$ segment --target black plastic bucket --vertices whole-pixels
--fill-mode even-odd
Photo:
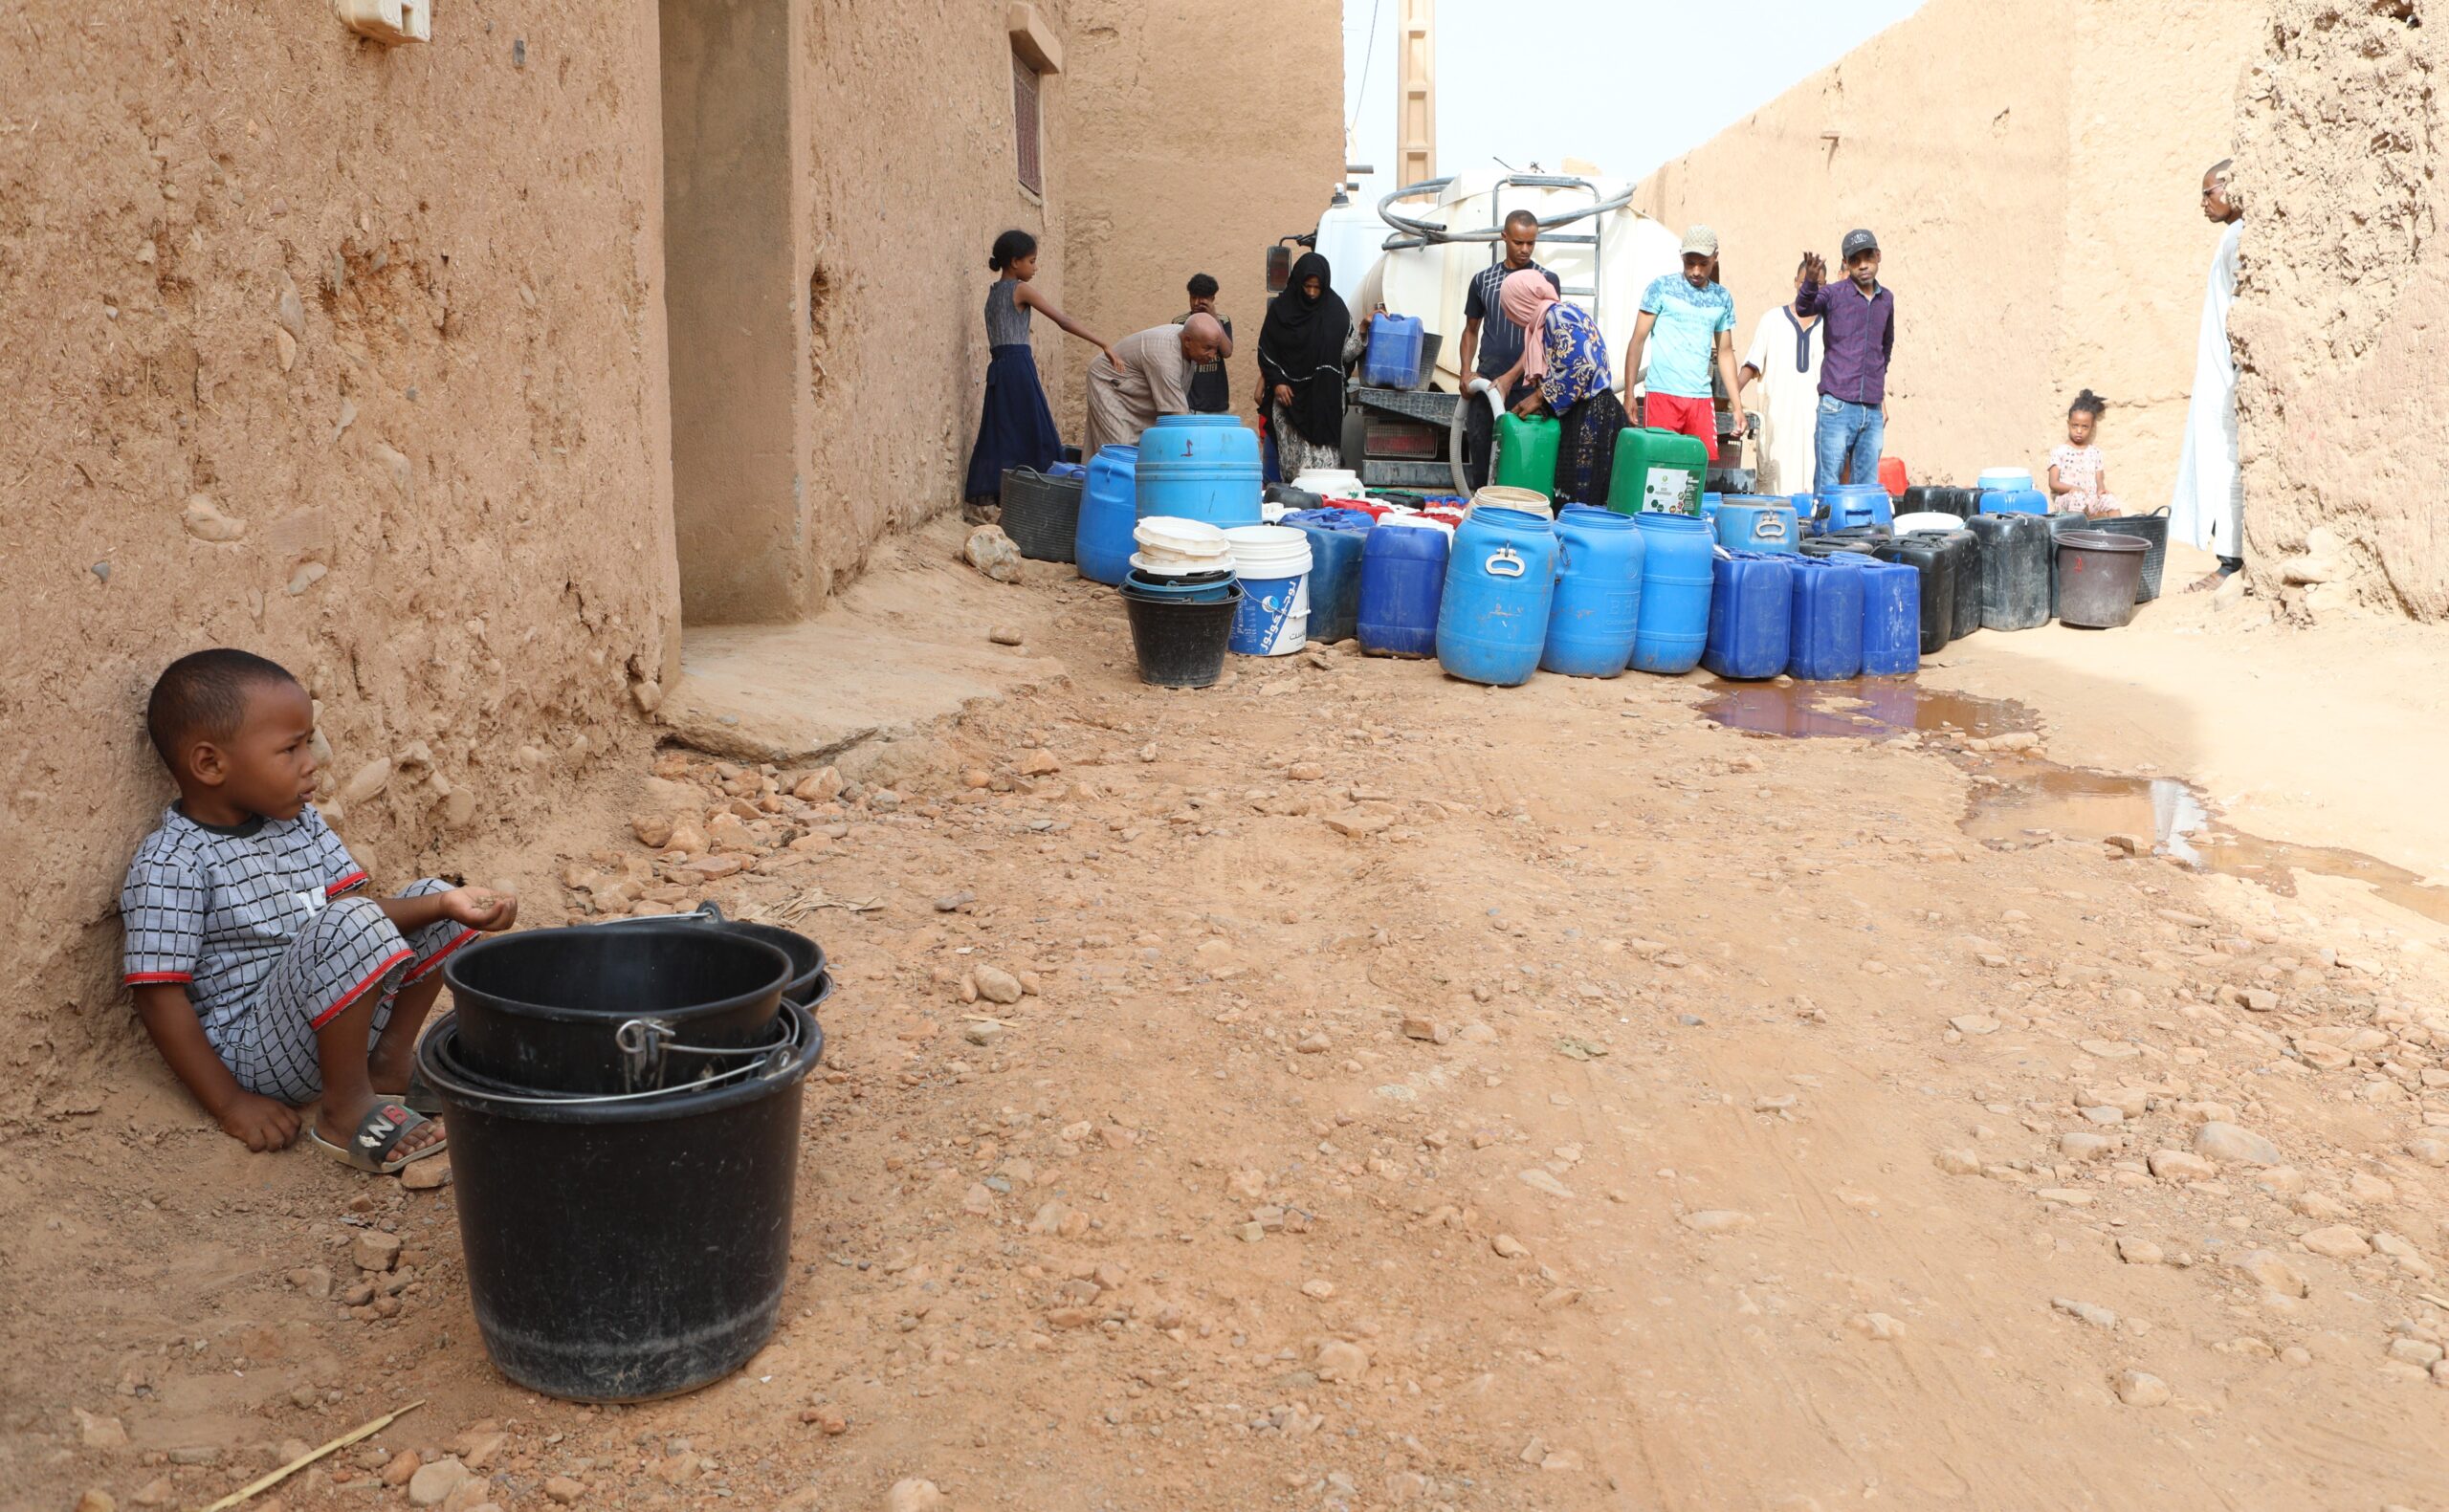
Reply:
[[[1898,513],[1944,513],[1968,520],[1978,513],[1979,491],[1943,486],[1914,486],[1907,489],[1896,508]]]
[[[2057,619],[2060,608],[2060,590],[2057,542],[2068,531],[2087,530],[2091,527],[2087,516],[2079,512],[2057,512],[2045,516],[2051,532],[2049,606],[2050,618]]]
[[[443,972],[456,1006],[458,1056],[469,1070],[510,1085],[561,1093],[627,1092],[686,1084],[723,1060],[721,1053],[766,1041],[794,968],[783,950],[759,938],[705,925],[647,920],[616,927],[593,926],[518,931],[488,937],[446,958]]]
[[[2138,603],[2157,599],[2161,591],[2169,539],[2170,509],[2164,506],[2149,515],[2117,516],[2093,521],[2090,528],[2108,533],[2133,536],[2145,541],[2147,548],[2138,587]]]
[[[2098,628],[2120,628],[2131,621],[2136,610],[2138,585],[2148,546],[2145,542],[2129,535],[2098,531],[2068,531],[2058,537],[2061,621],[2069,625]]]
[[[1025,466],[1006,470],[1002,481],[1000,524],[1025,559],[1069,563],[1073,562],[1079,512],[1086,479],[1079,477],[1049,477]]]
[[[822,944],[808,936],[782,927],[726,917],[717,904],[710,901],[690,912],[633,919],[612,919],[598,927],[625,928],[652,923],[679,923],[708,926],[777,946],[790,959],[792,975],[783,989],[783,999],[812,1007],[821,1000],[818,984],[825,974],[826,958]],[[823,990],[829,995],[830,986],[827,982]]]
[[[1980,611],[1983,628],[2005,631],[2024,630],[2044,625],[2048,618],[2054,537],[2045,517],[2025,514],[1997,514],[1975,516],[1966,522],[1966,529],[1981,539]]]
[[[1236,581],[1224,597],[1207,603],[1142,594],[1127,586],[1122,590],[1141,679],[1154,686],[1192,689],[1213,686],[1221,676],[1234,618],[1242,602],[1242,586]]]
[[[788,1004],[774,1022],[775,1049],[705,1085],[620,1097],[566,1098],[522,1090],[474,1073],[462,1062],[459,1016],[439,1020],[418,1045],[419,1072],[435,1090],[451,1133],[454,1194],[473,1312],[489,1356],[506,1378],[547,1395],[581,1401],[638,1401],[696,1390],[739,1369],[774,1332],[787,1279],[805,1080],[823,1053],[823,1034],[809,1009]]]

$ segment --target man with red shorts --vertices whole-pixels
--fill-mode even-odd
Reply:
[[[1642,379],[1645,353],[1648,358],[1644,423],[1649,427],[1680,432],[1703,440],[1711,463],[1719,458],[1712,376],[1723,382],[1728,394],[1739,392],[1732,337],[1736,318],[1731,295],[1710,277],[1719,244],[1713,230],[1698,224],[1689,229],[1682,243],[1682,274],[1658,276],[1646,289],[1629,348],[1625,391]]]

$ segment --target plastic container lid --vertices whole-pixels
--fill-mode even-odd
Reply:
[[[1171,516],[1151,516],[1137,521],[1133,539],[1145,550],[1189,558],[1221,558],[1230,555],[1230,547],[1223,529],[1208,522]]]
[[[1894,517],[1891,528],[1894,535],[1901,536],[1921,532],[1933,533],[1964,529],[1964,521],[1957,516],[1941,512],[1919,512],[1899,515]]]
[[[1489,485],[1478,490],[1473,495],[1467,511],[1482,508],[1498,508],[1513,510],[1547,517],[1554,514],[1551,497],[1536,491],[1503,485]]]

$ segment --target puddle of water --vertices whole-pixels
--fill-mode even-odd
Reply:
[[[2196,790],[2178,779],[2096,773],[2023,756],[1966,756],[1968,760],[2000,781],[1978,788],[1962,825],[1968,834],[1993,845],[2019,847],[2064,836],[2102,841],[2116,833],[2150,839],[2156,852],[2202,871],[2249,880],[2282,896],[2294,896],[2297,871],[2367,884],[2378,897],[2434,921],[2449,925],[2449,888],[2426,885],[2418,875],[2356,851],[2278,843],[2237,830],[2215,818]],[[1977,738],[2038,728],[2032,710],[2015,703],[1921,688],[1912,681],[1881,679],[1821,684],[1719,684],[1717,695],[1701,710],[1711,720],[1733,729],[1796,738],[1848,736],[1885,741],[1911,733],[1955,731]]]

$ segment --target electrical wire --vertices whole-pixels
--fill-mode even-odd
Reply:
[[[1353,109],[1347,124],[1347,140],[1356,129],[1360,116],[1374,56],[1380,0],[1373,0],[1363,67],[1355,95]]]

